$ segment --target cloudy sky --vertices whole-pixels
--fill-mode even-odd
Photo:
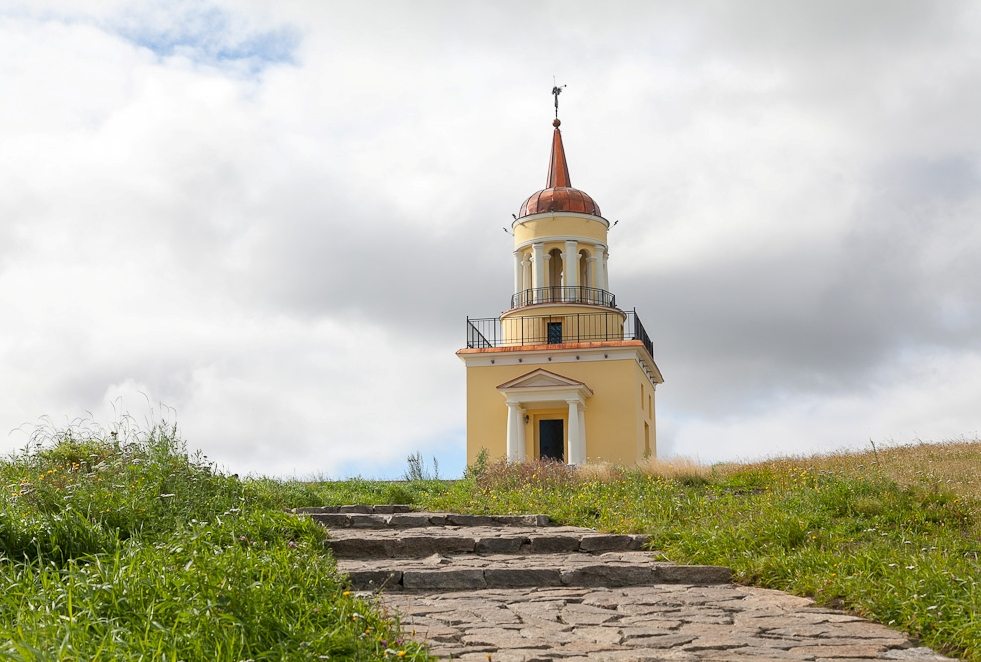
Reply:
[[[981,9],[977,2],[460,2],[68,2],[0,1],[0,451],[21,448],[38,422],[62,425],[80,416],[108,424],[121,415],[175,419],[187,441],[231,471],[280,475],[399,476],[411,451],[438,458],[444,475],[460,472],[464,459],[464,366],[453,354],[465,341],[465,316],[493,317],[508,305],[512,278],[511,238],[501,230],[526,196],[544,184],[550,140],[552,75],[567,86],[560,110],[573,184],[592,195],[612,221],[610,283],[622,306],[635,307],[652,336],[666,382],[658,391],[660,453],[716,461],[924,440],[976,439],[981,423]]]

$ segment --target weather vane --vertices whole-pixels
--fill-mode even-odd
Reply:
[[[553,85],[552,94],[554,97],[555,117],[558,119],[558,110],[559,96],[566,85],[558,86],[555,82],[555,78],[553,75]]]

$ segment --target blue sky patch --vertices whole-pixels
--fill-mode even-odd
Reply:
[[[131,16],[117,27],[117,32],[127,39],[154,52],[161,57],[180,55],[202,64],[243,66],[252,73],[257,73],[269,65],[294,63],[294,54],[299,41],[299,31],[286,25],[264,30],[253,29],[227,12],[215,7],[197,7],[177,14],[163,26]]]

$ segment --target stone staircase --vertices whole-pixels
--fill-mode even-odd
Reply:
[[[668,563],[656,552],[646,551],[647,536],[602,534],[590,529],[552,525],[546,516],[481,516],[412,511],[408,506],[342,506],[296,509],[298,514],[316,519],[329,529],[329,545],[354,588],[373,594],[383,607],[398,615],[404,632],[428,645],[431,653],[441,658],[487,662],[657,662],[727,662],[731,660],[837,662],[877,660],[951,661],[894,630],[851,614],[815,605],[810,599],[766,589],[732,584],[729,569],[713,566],[687,566]]]
[[[466,590],[492,588],[567,587],[614,587],[668,584],[724,584],[731,581],[730,570],[715,566],[683,566],[660,561],[657,553],[642,551],[648,542],[648,536],[603,534],[590,529],[552,525],[545,515],[478,516],[447,513],[414,512],[407,506],[343,506],[297,510],[330,528],[330,545],[341,571],[349,575],[353,587],[359,590]]]

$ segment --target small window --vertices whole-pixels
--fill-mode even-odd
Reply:
[[[558,344],[562,343],[562,322],[547,322],[547,344]]]

